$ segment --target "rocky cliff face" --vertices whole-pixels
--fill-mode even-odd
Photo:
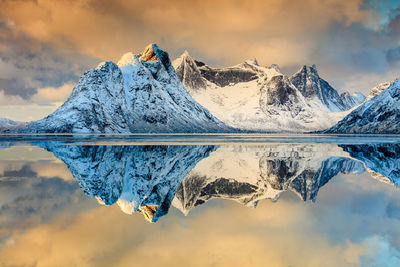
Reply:
[[[382,134],[400,134],[400,78],[390,84],[388,88],[384,89],[385,86],[377,88],[383,91],[367,101],[349,114],[335,125],[324,132],[329,133],[366,133],[373,134],[377,133]]]
[[[232,130],[218,120],[192,98],[185,89],[174,70],[167,53],[154,44],[150,44],[143,53],[137,56],[131,53],[125,54],[117,64],[110,62],[101,63],[97,68],[86,71],[73,90],[72,94],[64,104],[53,113],[43,119],[30,124],[19,132],[48,133],[115,133],[180,132],[228,132]]]
[[[365,98],[360,92],[355,97],[346,92],[343,94],[339,95],[337,91],[325,80],[320,77],[318,73],[315,65],[312,66],[304,66],[297,72],[290,77],[291,82],[303,95],[305,97],[310,100],[317,99],[332,112],[336,112],[345,111],[350,109],[355,106],[361,104]]]

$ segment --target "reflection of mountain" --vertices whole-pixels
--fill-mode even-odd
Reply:
[[[397,186],[400,186],[400,144],[370,144],[366,145],[340,145],[344,151],[348,152],[352,157],[365,163],[365,165],[368,169],[372,176],[382,181],[392,183]]]
[[[362,163],[349,158],[335,145],[275,145],[271,146],[244,146],[220,147],[207,158],[201,161],[189,174],[179,187],[173,205],[186,214],[194,207],[214,198],[232,199],[251,207],[255,207],[260,199],[267,199],[277,200],[281,192],[288,190],[295,192],[302,200],[315,200],[319,189],[340,172],[344,173],[364,171]]]
[[[215,148],[211,146],[92,146],[62,145],[44,144],[45,148],[54,153],[56,157],[64,161],[84,192],[91,197],[95,197],[102,203],[109,205],[117,203],[123,211],[130,214],[138,210],[142,212],[147,220],[154,222],[167,213],[176,191],[180,183],[197,162],[206,157]]]
[[[117,203],[124,212],[130,214],[136,211],[142,212],[147,220],[154,222],[168,213],[171,204],[186,214],[193,208],[213,198],[220,198],[233,200],[250,207],[255,207],[259,200],[266,199],[277,200],[283,191],[293,191],[303,201],[315,201],[320,188],[340,173],[363,172],[367,168],[373,176],[382,180],[386,177],[395,185],[399,185],[400,145],[394,144],[364,145],[308,144],[240,145],[224,145],[219,147],[206,145],[192,146],[168,146],[164,145],[142,146],[105,146],[63,145],[55,143],[44,143],[41,145],[53,153],[56,157],[64,161],[84,192],[89,196],[97,198],[100,203],[107,205]]]

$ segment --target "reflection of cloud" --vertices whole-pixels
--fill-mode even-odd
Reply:
[[[391,202],[400,202],[400,195],[391,192],[392,188],[367,177],[350,175],[333,180],[321,193],[317,203],[302,203],[284,195],[276,204],[265,200],[255,209],[250,209],[228,201],[212,201],[199,208],[188,217],[183,217],[173,210],[165,220],[155,224],[149,224],[139,215],[128,216],[122,213],[117,206],[111,207],[103,207],[73,216],[66,213],[63,217],[32,227],[20,236],[13,236],[8,239],[8,243],[0,253],[0,258],[6,263],[20,265],[34,264],[45,266],[63,265],[126,266],[214,266],[348,266],[373,263],[398,263],[399,258],[396,240],[399,236],[398,219],[387,217],[384,207]],[[368,203],[369,212],[359,212],[356,207],[369,198],[375,200]]]
[[[74,213],[89,208],[94,202],[85,197],[75,180],[71,179],[67,169],[63,164],[52,162],[40,162],[0,161],[0,243],[1,248],[4,244],[5,240],[10,240],[20,234],[26,229],[64,215],[63,213],[67,211]]]

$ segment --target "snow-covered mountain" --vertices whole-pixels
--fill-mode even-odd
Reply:
[[[335,125],[324,132],[327,133],[358,133],[381,134],[400,134],[400,78],[392,82],[379,85],[372,90],[368,100],[349,114]]]
[[[155,44],[151,44],[145,48],[143,53],[139,55],[128,53],[123,56],[117,64],[109,61],[101,63],[97,68],[86,71],[65,103],[54,112],[45,118],[31,123],[19,132],[46,133],[132,133],[161,132],[165,133],[176,132],[230,132],[230,128],[210,114],[210,112],[195,101],[186,90],[178,78],[167,53]]]
[[[320,77],[318,73],[315,65],[311,66],[304,66],[297,72],[290,77],[290,80],[295,87],[303,94],[303,96],[312,101],[318,100],[331,111],[335,112],[346,111],[363,102],[365,98],[360,92],[357,92],[356,95],[351,95],[347,92],[345,92],[340,95],[338,93],[334,88],[330,86],[328,82]]]
[[[0,132],[6,132],[17,129],[25,127],[27,124],[26,122],[22,122],[10,120],[5,118],[0,118]]]
[[[257,60],[253,59],[232,67],[222,68],[214,68],[194,59],[186,51],[172,63],[175,68],[179,78],[194,98],[220,120],[233,127],[246,130],[274,132],[281,131],[302,132],[328,128],[333,125],[347,114],[349,109],[359,104],[365,99],[361,92],[353,96],[346,92],[341,95],[319,76],[315,66],[311,67],[304,66],[292,76],[288,77],[282,74],[276,64],[269,67],[258,66]]]

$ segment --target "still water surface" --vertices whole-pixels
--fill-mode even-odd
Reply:
[[[400,266],[400,136],[317,136],[247,135],[171,136],[147,135],[142,136],[3,136],[0,140],[0,265],[10,266],[246,266]]]

